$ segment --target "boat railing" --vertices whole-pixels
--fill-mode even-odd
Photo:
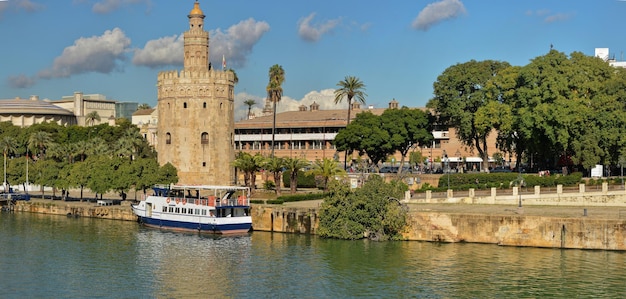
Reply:
[[[175,197],[168,197],[169,200],[168,203],[182,204],[184,205],[189,204],[193,204],[205,206],[213,206],[217,207],[230,206],[250,206],[250,199],[247,197],[242,195],[240,196],[227,198],[225,199],[219,199],[218,197],[212,196],[205,197],[199,198]]]

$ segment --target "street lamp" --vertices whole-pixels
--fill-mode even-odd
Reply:
[[[445,171],[447,171],[447,175],[448,191],[450,188],[450,174],[449,163],[449,159],[447,154],[445,150],[444,151],[443,153],[444,155]]]

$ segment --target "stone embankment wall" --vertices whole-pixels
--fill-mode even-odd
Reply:
[[[510,246],[586,249],[626,250],[626,219],[608,219],[568,218],[522,215],[493,215],[411,211],[409,215],[408,224],[404,235],[407,240],[419,241],[487,243]],[[253,206],[252,213],[254,230],[277,232],[292,233],[315,234],[319,223],[318,213],[317,209],[286,208],[278,206],[260,206]]]
[[[53,201],[49,202],[35,202],[17,201],[14,211],[19,212],[27,212],[60,215],[65,215],[79,217],[88,217],[115,220],[136,221],[137,217],[133,213],[129,202],[124,202],[120,205],[112,206],[96,206],[85,204],[70,204],[62,202],[57,202]]]

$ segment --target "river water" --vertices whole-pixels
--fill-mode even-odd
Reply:
[[[24,213],[0,213],[0,298],[352,298],[356,297],[383,298],[615,298],[626,297],[626,254],[621,252],[502,247],[488,244],[442,244],[422,242],[381,242],[328,240],[310,236],[257,232],[245,236],[223,237],[169,232],[140,227],[137,223],[130,222]]]

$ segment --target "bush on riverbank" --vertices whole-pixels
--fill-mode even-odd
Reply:
[[[322,204],[320,211],[318,234],[322,237],[331,238],[348,239],[352,240],[366,238],[377,240],[402,239],[401,232],[406,225],[407,207],[401,204],[398,199],[402,198],[404,193],[408,189],[407,185],[399,181],[392,181],[387,183],[379,176],[375,175],[370,177],[361,188],[351,190],[349,183],[337,181],[332,181],[329,194]]]

